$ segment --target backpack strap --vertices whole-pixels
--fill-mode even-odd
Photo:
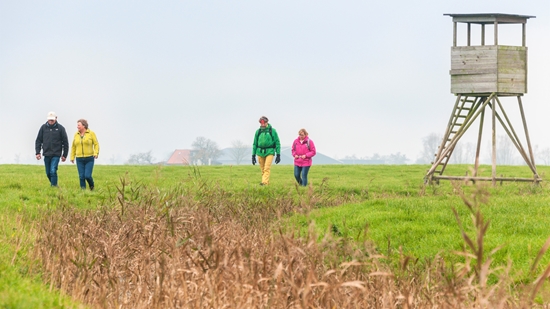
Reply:
[[[274,147],[275,149],[275,140],[274,142],[272,132],[272,128],[270,125],[268,132],[274,144],[273,148]]]
[[[308,150],[308,151],[312,150],[310,148],[309,137],[307,141],[306,139],[306,142]],[[296,142],[297,144],[296,140],[295,140],[292,147],[294,151],[296,148]]]
[[[268,131],[271,138],[273,144],[272,148],[275,149],[276,149],[276,143],[274,139],[273,138],[272,132],[272,128],[273,127],[269,126],[269,130]],[[270,146],[269,148],[271,148]]]
[[[271,147],[265,147],[267,148],[259,147],[258,144],[258,139],[260,134],[261,128],[257,130],[255,138],[255,141],[256,147],[262,149],[262,150],[265,154],[265,149],[272,148],[276,149],[276,143],[274,139],[273,138],[272,132],[272,128],[273,127],[269,126],[268,132],[272,140],[273,144]]]
[[[258,138],[260,133],[260,129],[259,128],[256,132],[255,137],[255,142],[254,142],[257,148],[258,148]]]

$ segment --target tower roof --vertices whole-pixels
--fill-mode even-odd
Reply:
[[[528,18],[534,18],[537,16],[521,15],[510,14],[492,13],[473,13],[471,14],[444,14],[445,16],[449,16],[453,18],[453,22],[457,22],[479,24],[493,24],[496,22],[500,24],[522,24],[526,23]]]

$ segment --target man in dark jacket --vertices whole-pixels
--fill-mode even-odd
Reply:
[[[65,162],[68,152],[69,145],[68,138],[65,128],[57,122],[57,115],[53,112],[49,112],[47,118],[47,122],[41,126],[35,142],[36,157],[37,161],[41,159],[41,149],[44,159],[46,174],[52,187],[57,187],[58,181],[57,173],[59,161]]]

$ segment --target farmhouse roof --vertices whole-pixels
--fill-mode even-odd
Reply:
[[[166,164],[183,165],[189,165],[190,163],[190,156],[191,150],[187,149],[176,149],[166,163]]]

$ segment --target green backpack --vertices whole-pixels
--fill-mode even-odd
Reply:
[[[272,127],[270,126],[268,130],[268,132],[273,142],[273,145],[269,147],[259,147],[258,144],[258,138],[260,133],[260,129],[257,130],[255,137],[255,143],[257,147],[257,148],[264,149],[272,148],[276,148],[276,144],[273,138],[272,131]]]

